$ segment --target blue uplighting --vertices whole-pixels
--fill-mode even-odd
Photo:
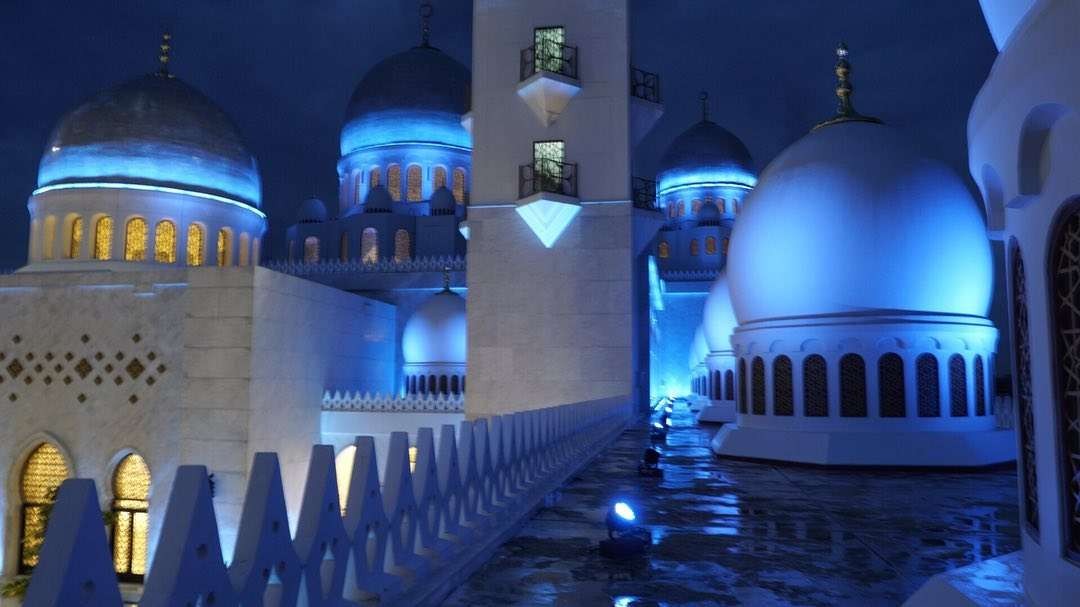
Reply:
[[[746,189],[752,189],[757,183],[757,178],[751,173],[737,169],[717,169],[705,169],[683,170],[675,169],[665,172],[662,176],[657,188],[657,197],[662,197],[684,189],[694,188],[736,187]]]
[[[342,157],[359,150],[388,145],[397,145],[405,143],[449,146],[468,151],[472,146],[471,137],[461,124],[461,116],[452,113],[429,110],[413,110],[388,110],[367,114],[350,122],[342,128],[340,147]]]
[[[252,213],[263,219],[267,218],[266,214],[256,208],[242,202],[217,195],[171,187],[127,183],[91,182],[81,183],[58,184],[41,187],[32,192],[35,196],[52,191],[61,190],[96,189],[125,189],[147,191],[184,195],[201,198],[236,206]]]
[[[625,521],[632,522],[636,520],[636,516],[633,510],[626,502],[621,501],[614,504],[614,513]]]

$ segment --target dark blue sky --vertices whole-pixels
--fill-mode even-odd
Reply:
[[[0,268],[24,264],[28,223],[25,202],[35,185],[38,160],[50,130],[63,113],[102,88],[155,69],[158,39],[164,27],[173,32],[173,71],[211,97],[233,117],[258,160],[263,182],[263,207],[269,214],[275,249],[300,200],[314,191],[331,202],[335,196],[339,129],[346,104],[357,81],[376,61],[418,42],[417,0],[277,0],[270,2],[112,0],[108,2],[33,1],[0,3],[0,188],[4,217],[0,224]],[[661,75],[666,114],[635,152],[635,173],[649,177],[666,144],[699,117],[698,90],[710,91],[713,118],[744,139],[760,168],[816,122],[833,114],[833,47],[843,39],[852,50],[856,108],[903,129],[934,155],[950,163],[966,177],[966,116],[996,52],[975,0],[633,0],[633,63]],[[471,58],[471,0],[434,0],[432,43],[468,65]]]

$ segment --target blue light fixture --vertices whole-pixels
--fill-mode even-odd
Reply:
[[[633,510],[626,502],[620,501],[615,504],[613,509],[616,515],[628,522],[632,522],[636,520],[636,516]]]
[[[546,248],[551,248],[581,210],[579,205],[572,202],[560,200],[561,196],[548,194],[541,194],[539,198],[535,198],[516,207],[517,212],[536,235]]]
[[[600,553],[612,558],[623,558],[632,557],[642,554],[651,542],[651,533],[639,526],[639,518],[628,502],[620,500],[615,502],[605,517],[605,521],[608,531],[608,539],[600,542]]]

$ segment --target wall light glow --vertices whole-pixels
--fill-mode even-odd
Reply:
[[[719,169],[711,168],[696,170],[671,170],[660,175],[657,191],[658,196],[664,196],[684,189],[696,188],[735,187],[749,190],[757,185],[757,179],[754,175],[739,169]]]
[[[34,196],[57,190],[100,189],[124,189],[159,192],[171,194],[178,194],[202,198],[235,206],[250,212],[265,220],[266,214],[248,204],[221,196],[206,193],[163,186],[125,183],[90,182],[88,183],[80,183],[58,184],[41,187],[33,191]]]
[[[581,210],[580,205],[550,200],[542,198],[517,207],[516,211],[537,236],[546,248],[551,248]]]

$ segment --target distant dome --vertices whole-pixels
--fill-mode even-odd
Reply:
[[[298,223],[320,223],[328,220],[328,213],[324,203],[318,198],[313,196],[305,200],[301,205],[299,210],[297,219]]]
[[[259,176],[254,158],[243,143],[236,126],[222,110],[202,93],[179,79],[153,74],[140,77],[103,91],[65,115],[53,130],[39,167],[38,186],[83,183],[115,183],[164,186],[224,196],[257,207],[261,199]]]
[[[843,122],[816,129],[787,149],[769,165],[747,201],[733,232],[727,269],[733,304],[740,324],[765,319],[883,310],[985,316],[993,282],[991,255],[982,214],[965,185],[955,173],[941,163],[921,157],[893,128],[866,122]]]
[[[691,344],[688,363],[691,370],[700,364],[704,363],[709,353],[709,348],[706,342],[704,330],[702,325],[698,325]]]
[[[434,364],[438,363],[459,364],[466,364],[466,303],[464,298],[450,290],[445,290],[434,295],[421,305],[407,322],[404,328],[402,340],[402,352],[405,364]]]
[[[364,211],[368,213],[390,212],[392,207],[392,200],[386,188],[382,186],[375,186],[369,193],[366,199],[364,207]]]
[[[697,185],[713,185],[727,183],[752,187],[756,182],[754,164],[749,152],[744,143],[729,131],[715,123],[706,120],[700,122],[683,132],[668,146],[659,163],[658,178],[658,192],[662,193],[673,188]]]
[[[456,202],[451,191],[444,186],[437,189],[433,194],[430,200],[430,208],[433,214],[452,214],[456,206]]]
[[[441,51],[428,46],[419,46],[391,56],[372,67],[356,87],[348,106],[341,135],[341,152],[343,156],[360,148],[404,142],[431,142],[467,148],[471,147],[471,137],[461,124],[461,118],[468,110],[471,75],[466,67]]]
[[[712,285],[705,302],[703,317],[704,338],[710,352],[716,352],[732,350],[730,338],[738,324],[732,304],[726,273],[722,271]]]

